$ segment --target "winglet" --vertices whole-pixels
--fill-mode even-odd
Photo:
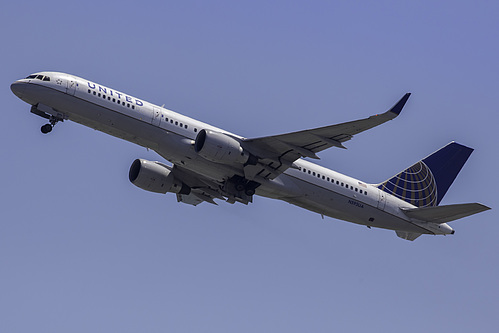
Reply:
[[[406,93],[390,110],[387,111],[390,112],[394,113],[398,116],[401,113],[402,109],[406,103],[411,94],[412,93]]]

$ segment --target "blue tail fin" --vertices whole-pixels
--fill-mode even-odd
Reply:
[[[452,142],[439,150],[388,180],[378,185],[378,188],[418,207],[437,206],[440,202],[469,157],[474,149]]]

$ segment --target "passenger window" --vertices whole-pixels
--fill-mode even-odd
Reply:
[[[96,93],[97,92],[93,91],[93,95],[96,95]]]
[[[194,132],[197,132],[197,128],[194,128]]]

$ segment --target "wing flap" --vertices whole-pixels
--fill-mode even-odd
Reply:
[[[441,224],[459,219],[485,211],[490,209],[490,208],[479,203],[469,203],[465,204],[459,204],[439,206],[426,207],[406,209],[401,210],[410,218],[428,222]]]
[[[396,231],[397,236],[401,238],[406,240],[413,241],[419,237],[423,234],[418,233],[414,233],[402,231]]]
[[[177,194],[177,202],[181,202],[186,204],[190,204],[191,205],[196,206],[206,200],[204,200],[198,197],[192,193],[191,193],[187,195],[183,194]]]

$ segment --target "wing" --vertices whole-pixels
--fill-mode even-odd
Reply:
[[[245,139],[242,143],[245,148],[260,158],[260,164],[264,167],[251,166],[245,169],[245,175],[250,177],[256,175],[262,176],[265,178],[273,178],[278,175],[291,166],[293,162],[301,157],[307,157],[317,159],[320,158],[315,154],[332,146],[344,148],[343,143],[349,140],[355,135],[384,123],[397,117],[408,100],[410,93],[406,93],[394,106],[384,113],[372,116],[368,118],[344,123],[290,133],[251,139]]]

